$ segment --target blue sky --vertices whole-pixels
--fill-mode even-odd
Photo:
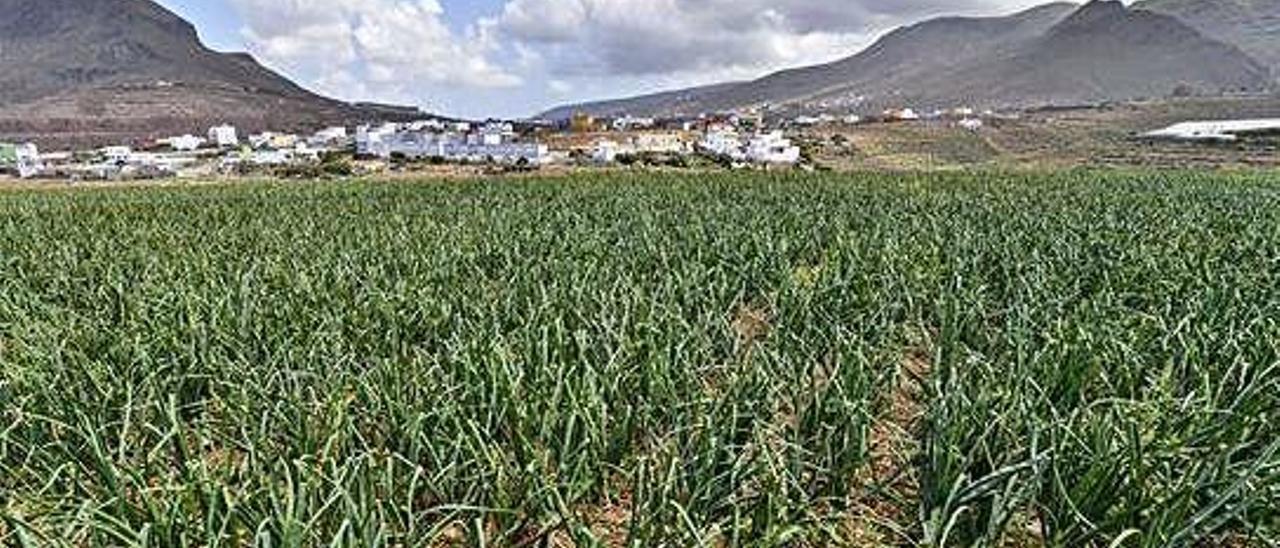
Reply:
[[[203,40],[210,46],[220,50],[242,50],[246,47],[239,31],[242,25],[236,12],[227,4],[219,0],[157,0],[160,4],[181,15],[196,25]]]
[[[268,66],[321,93],[347,100],[368,100],[417,105],[435,112],[472,117],[524,117],[566,102],[606,98],[758,76],[777,69],[832,60],[854,53],[891,28],[933,16],[1001,14],[1036,5],[1038,0],[156,0],[194,23],[207,44],[222,51],[248,51]]]

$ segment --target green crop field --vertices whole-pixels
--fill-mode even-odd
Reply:
[[[1062,172],[1057,174],[811,175],[794,174],[604,175],[548,179],[405,183],[360,182],[0,193],[0,545],[135,546],[1052,546],[1056,547],[1275,546],[1280,540],[1280,177],[1264,174]]]

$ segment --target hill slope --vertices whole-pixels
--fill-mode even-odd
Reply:
[[[1149,12],[1126,9],[1120,2],[1091,2],[1048,30],[1045,34],[1004,55],[998,55],[920,83],[919,99],[929,105],[961,100],[985,106],[1010,105],[1065,104],[1168,95],[1180,86],[1188,85],[1204,93],[1264,88],[1268,81],[1268,70],[1234,47],[1206,37],[1172,17]]]
[[[1167,94],[1183,83],[1205,91],[1264,88],[1268,83],[1267,69],[1236,48],[1208,38],[1175,18],[1151,12],[1129,10],[1118,2],[1095,1],[1082,7],[1070,4],[1050,4],[1006,17],[936,19],[894,31],[861,53],[833,63],[779,72],[757,80],[697,93],[699,100],[677,104],[631,103],[624,101],[563,107],[544,115],[558,119],[578,109],[601,115],[622,112],[656,115],[692,114],[759,106],[801,109],[836,107],[868,111],[907,104],[929,108],[959,105],[990,107],[1085,102]]]
[[[181,131],[198,131],[210,124],[230,121],[251,130],[272,126],[286,129],[319,123],[343,121],[387,112],[408,114],[398,109],[383,110],[360,107],[318,96],[265,68],[246,54],[217,53],[203,46],[191,24],[149,0],[0,0],[0,115],[0,136],[31,136],[46,142],[83,139],[96,134],[92,141],[141,139]]]
[[[1139,9],[1148,10],[1173,16],[1211,37],[1236,46],[1270,67],[1274,76],[1280,76],[1280,0],[1144,0],[1134,6]]]

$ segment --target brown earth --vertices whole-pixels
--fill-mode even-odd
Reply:
[[[1273,136],[1249,137],[1235,143],[1188,143],[1142,139],[1138,135],[1182,121],[1197,120],[1280,117],[1280,98],[1267,96],[1229,98],[1168,100],[1025,113],[1014,117],[988,117],[982,130],[973,132],[957,127],[955,122],[946,120],[905,123],[823,127],[806,132],[812,154],[820,164],[839,170],[945,170],[983,168],[1010,169],[1058,169],[1078,167],[1230,169],[1280,168],[1280,140]]]

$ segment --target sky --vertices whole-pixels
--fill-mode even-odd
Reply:
[[[195,24],[207,45],[222,51],[248,51],[266,65],[319,93],[350,101],[372,101],[419,106],[431,112],[468,117],[527,117],[560,104],[633,95],[682,87],[758,77],[778,69],[830,61],[851,55],[895,27],[940,15],[997,15],[1030,7],[1048,0],[157,0]]]

